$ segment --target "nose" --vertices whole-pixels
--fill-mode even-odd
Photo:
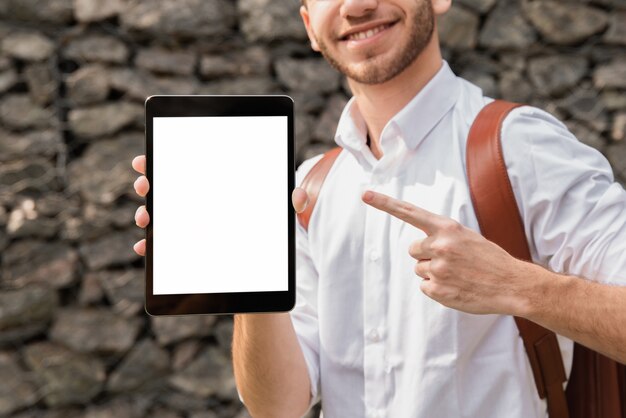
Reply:
[[[344,0],[341,6],[340,11],[340,15],[342,18],[357,17],[363,16],[369,14],[377,8],[379,0]]]

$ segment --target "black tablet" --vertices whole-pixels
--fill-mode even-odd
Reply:
[[[146,173],[150,186],[146,199],[146,208],[151,218],[146,230],[146,312],[152,315],[220,314],[256,312],[284,312],[292,309],[295,302],[295,214],[290,201],[295,182],[293,101],[289,96],[150,96],[145,103],[146,153]]]

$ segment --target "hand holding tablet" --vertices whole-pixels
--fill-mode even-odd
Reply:
[[[282,312],[292,309],[295,301],[295,215],[290,203],[290,195],[294,181],[293,102],[287,96],[153,96],[146,101],[146,159],[136,158],[133,162],[134,169],[147,175],[138,179],[135,185],[138,194],[147,196],[147,208],[140,208],[136,215],[138,226],[147,226],[147,241],[136,244],[135,251],[146,254],[146,309],[148,313],[158,315],[205,313]],[[302,208],[307,194],[294,192],[294,206]]]

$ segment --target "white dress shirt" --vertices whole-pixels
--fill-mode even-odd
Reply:
[[[339,121],[335,141],[344,148],[329,172],[310,220],[308,234],[297,222],[297,302],[290,314],[307,363],[314,402],[322,398],[322,418],[378,417],[406,418],[546,418],[546,404],[538,396],[521,338],[512,316],[467,314],[444,306],[425,296],[419,289],[421,280],[413,271],[416,260],[407,253],[410,243],[425,236],[420,230],[362,202],[361,193],[368,188],[411,203],[432,212],[450,217],[475,230],[479,228],[469,195],[465,164],[466,140],[471,123],[481,108],[493,99],[484,97],[480,88],[454,75],[445,60],[437,75],[383,128],[380,144],[384,154],[378,161],[366,144],[366,127],[353,97],[347,104]],[[626,285],[626,191],[614,180],[611,167],[600,152],[578,141],[559,120],[539,109],[527,106],[513,110],[503,125],[503,151],[534,261],[554,271],[569,273],[600,281]],[[573,341],[558,336],[568,375],[571,368]],[[296,171],[297,186],[320,156],[305,160]]]

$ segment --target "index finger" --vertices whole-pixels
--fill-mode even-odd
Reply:
[[[135,157],[132,161],[132,167],[138,172],[145,175],[145,171],[146,161],[145,155],[140,155]]]
[[[367,189],[362,196],[362,200],[366,203],[376,208],[384,211],[420,229],[429,235],[435,232],[440,224],[441,217],[438,215],[418,207],[408,202],[396,199],[387,195],[375,192]]]

